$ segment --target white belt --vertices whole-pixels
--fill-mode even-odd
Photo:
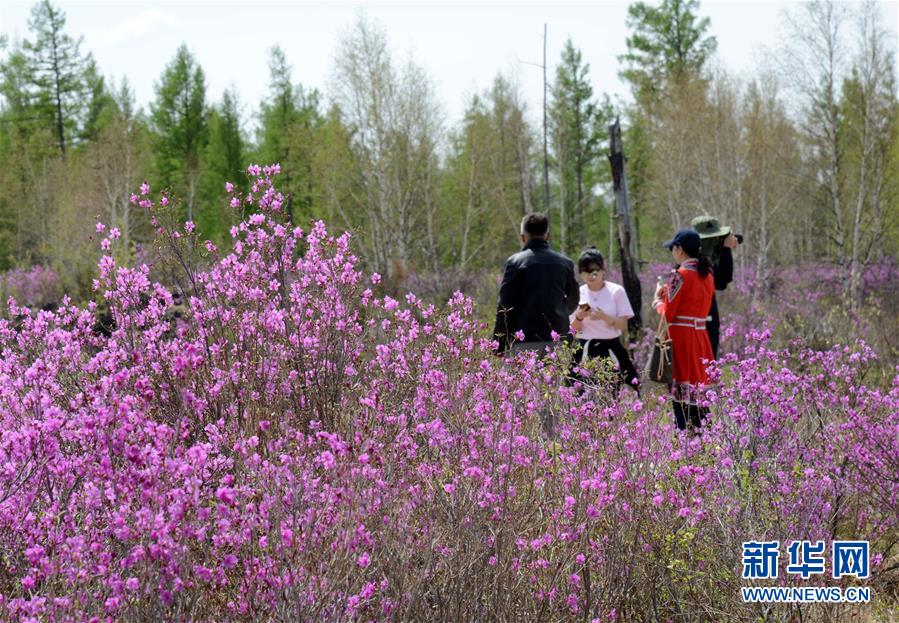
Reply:
[[[676,315],[669,326],[678,326],[691,328],[697,330],[706,330],[706,317],[699,317]]]

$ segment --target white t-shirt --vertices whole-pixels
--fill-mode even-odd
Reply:
[[[606,281],[603,288],[597,291],[591,291],[586,283],[580,287],[580,297],[579,304],[587,303],[592,310],[599,309],[611,316],[618,318],[631,318],[634,314],[624,288],[620,285]],[[575,336],[580,339],[613,339],[619,337],[622,332],[601,320],[592,318],[588,313],[582,323],[581,328]],[[575,318],[577,311],[569,317],[572,322]]]

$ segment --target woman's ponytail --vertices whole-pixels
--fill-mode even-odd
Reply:
[[[700,276],[704,278],[712,272],[712,265],[710,260],[707,255],[700,254],[698,258],[698,272]]]
[[[699,274],[703,279],[712,272],[712,266],[710,258],[697,250],[695,255],[691,254],[690,250],[681,247],[688,257],[692,257],[698,261],[697,268]]]

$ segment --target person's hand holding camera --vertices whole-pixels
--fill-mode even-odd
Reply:
[[[739,243],[739,241],[733,233],[729,233],[725,238],[721,246],[728,248],[732,250],[736,249]]]

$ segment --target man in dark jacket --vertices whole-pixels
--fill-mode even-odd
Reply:
[[[498,342],[497,353],[527,349],[542,352],[545,347],[553,343],[553,332],[564,338],[569,333],[569,316],[577,307],[579,299],[579,287],[575,277],[574,263],[570,258],[549,248],[549,220],[544,214],[533,213],[525,216],[521,223],[520,236],[523,249],[506,260],[499,297],[494,335]]]
[[[702,241],[702,247],[701,252],[709,258],[712,264],[715,287],[715,291],[724,291],[733,279],[733,259],[732,252],[742,240],[732,233],[729,226],[720,226],[719,222],[715,217],[704,215],[692,219],[691,224],[692,228],[699,233]],[[720,315],[717,302],[717,297],[713,295],[712,304],[706,324],[707,330],[715,359],[718,358],[720,335]]]

